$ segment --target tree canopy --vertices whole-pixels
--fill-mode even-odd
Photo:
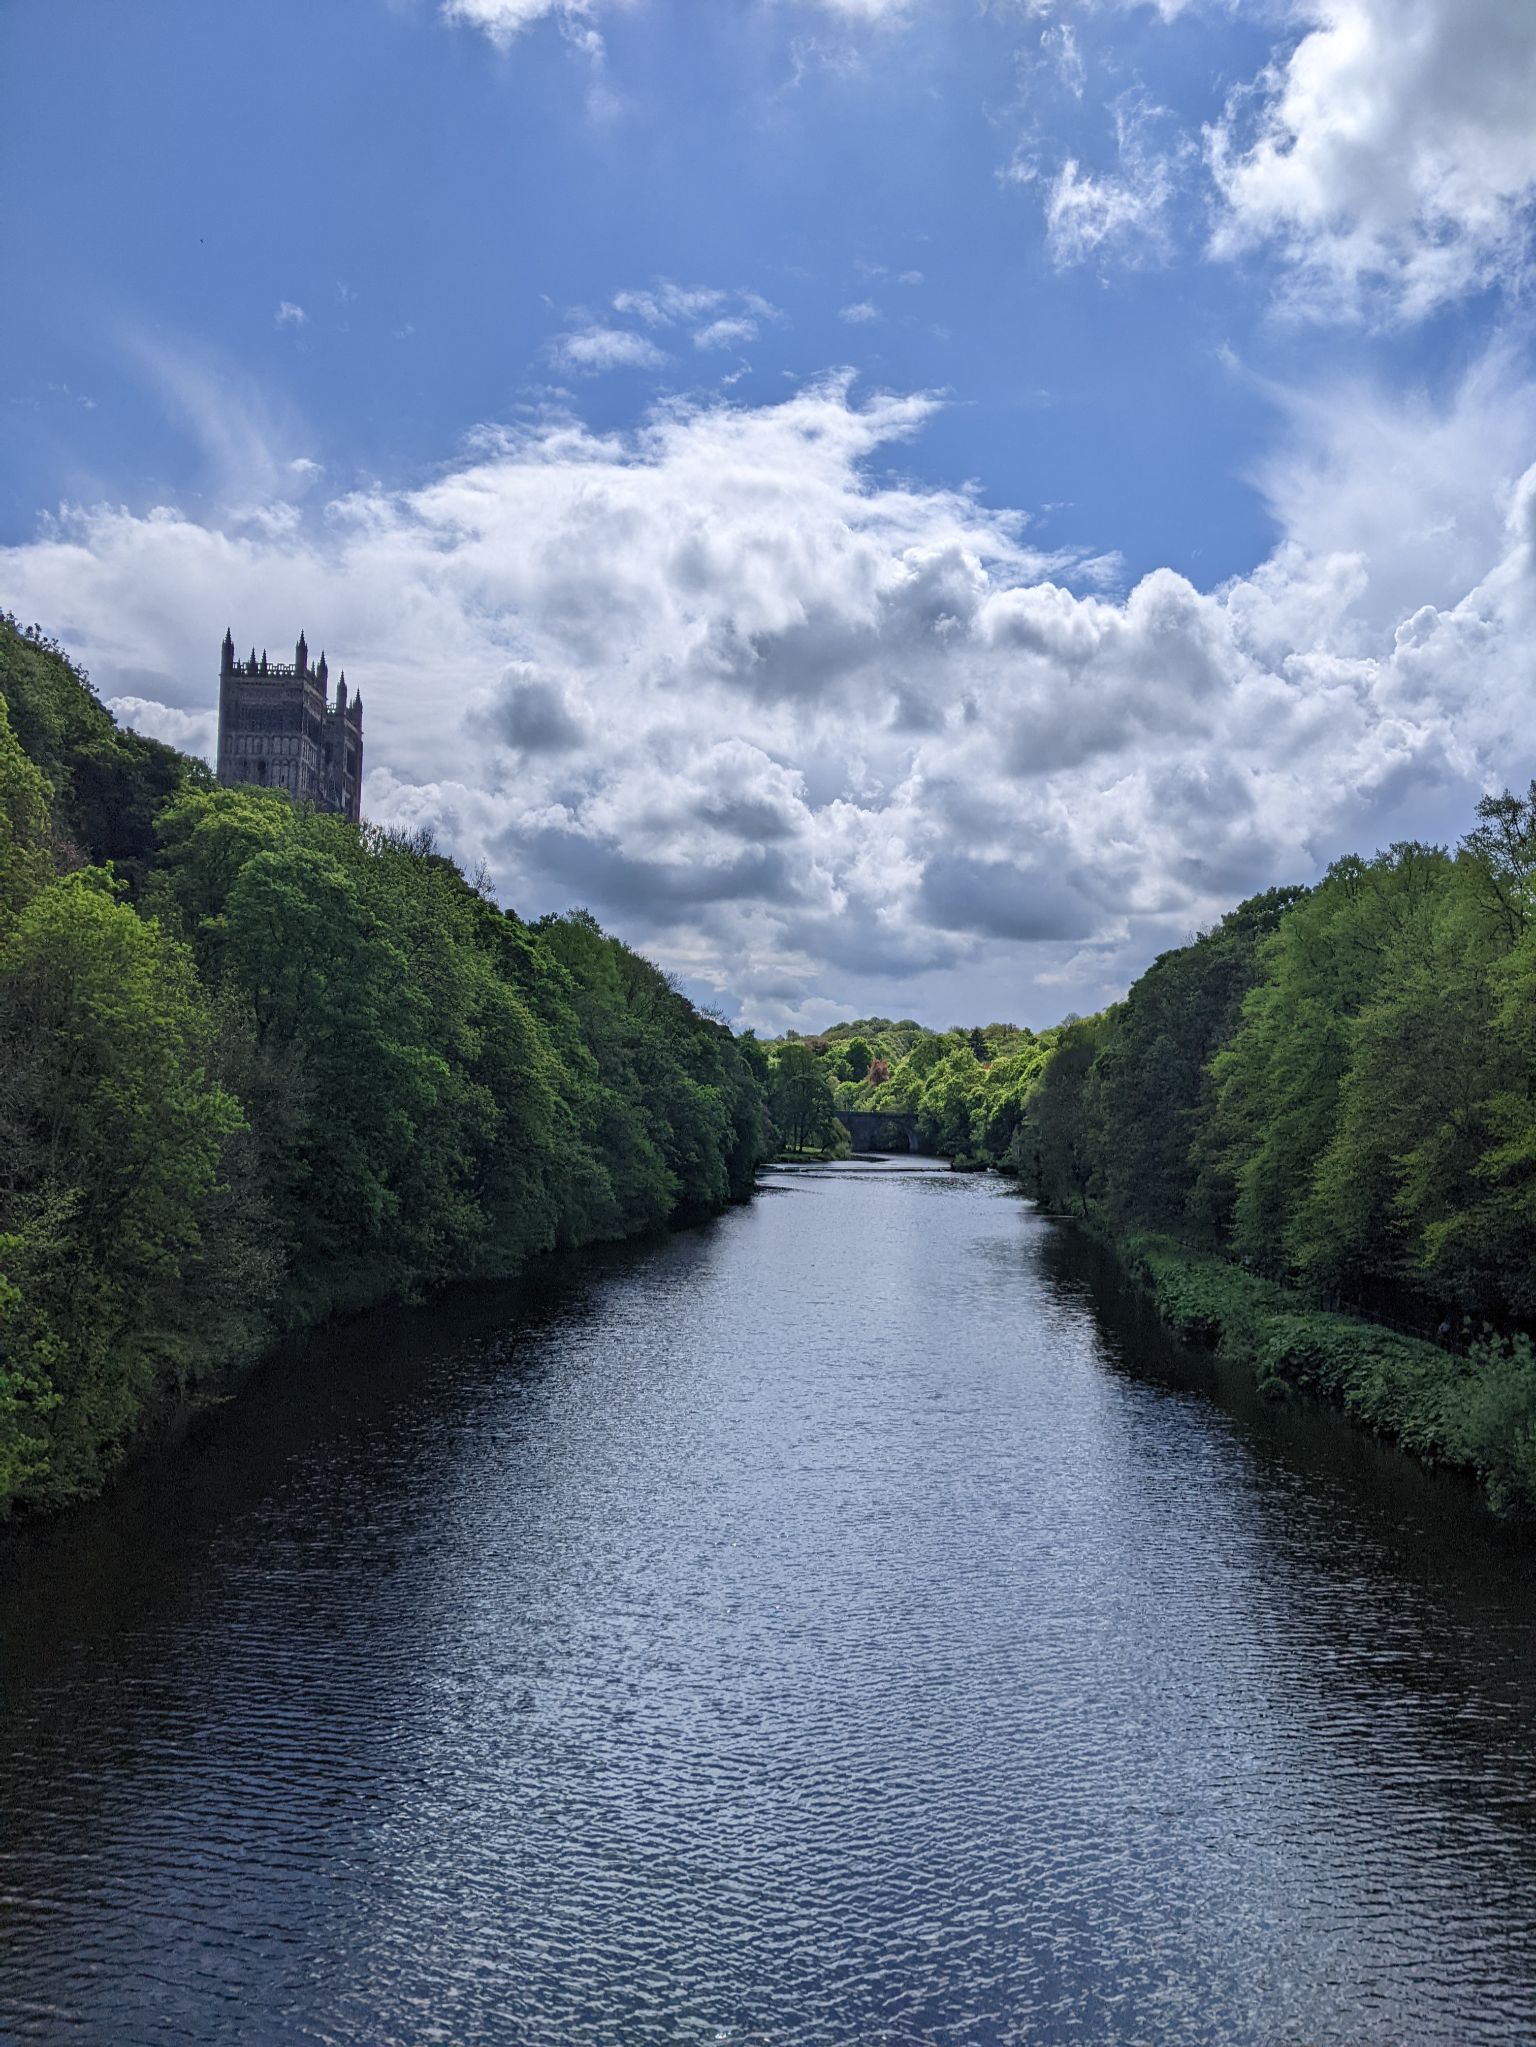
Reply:
[[[765,1056],[686,1000],[660,971],[578,911],[531,926],[487,899],[427,839],[354,826],[266,791],[215,786],[202,765],[119,729],[59,648],[0,622],[0,1512],[12,1501],[49,1505],[94,1491],[156,1409],[215,1390],[277,1330],[466,1277],[508,1277],[538,1253],[664,1227],[745,1197],[770,1140]]]

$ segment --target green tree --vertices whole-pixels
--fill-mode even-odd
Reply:
[[[0,697],[0,919],[17,910],[41,888],[52,872],[49,848],[51,830],[50,789],[45,777],[23,750],[12,729],[4,699]]]
[[[844,1070],[848,1079],[856,1084],[865,1081],[874,1058],[873,1050],[867,1041],[861,1037],[856,1037],[846,1044],[843,1051]]]
[[[40,892],[23,910],[0,946],[0,1050],[9,1078],[0,1202],[8,1375],[23,1388],[33,1417],[24,1430],[35,1442],[38,1422],[46,1422],[46,1455],[24,1451],[33,1492],[54,1500],[91,1490],[120,1453],[140,1413],[159,1390],[184,1391],[201,1359],[198,1330],[190,1325],[185,1284],[227,1142],[241,1125],[239,1106],[205,1075],[212,1023],[185,949],[115,899],[108,876],[88,868]]]
[[[832,1140],[835,1108],[831,1089],[816,1055],[802,1042],[789,1042],[780,1047],[774,1062],[770,1103],[772,1116],[787,1149],[825,1148]]]
[[[1093,1070],[1102,1037],[1113,1025],[1113,1010],[1101,1018],[1080,1019],[1063,1028],[1014,1138],[1014,1163],[1025,1183],[1046,1206],[1088,1217],[1097,1189],[1104,1143],[1093,1082]]]

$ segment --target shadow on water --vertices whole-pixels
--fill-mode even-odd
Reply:
[[[361,1480],[386,1478],[383,1463],[395,1453],[390,1423],[407,1406],[450,1427],[463,1382],[491,1367],[508,1378],[539,1367],[528,1358],[542,1332],[589,1318],[605,1286],[648,1265],[663,1245],[706,1239],[717,1224],[705,1223],[668,1237],[548,1256],[516,1282],[457,1286],[419,1306],[386,1306],[309,1329],[275,1345],[227,1397],[191,1414],[134,1460],[101,1497],[49,1517],[0,1526],[0,1703],[9,1682],[35,1676],[83,1641],[104,1633],[129,1633],[183,1584],[195,1584],[215,1536],[268,1499],[292,1463],[322,1455],[327,1442],[340,1446]]]
[[[1196,1396],[1219,1409],[1251,1458],[1284,1476],[1315,1523],[1339,1526],[1341,1551],[1357,1556],[1363,1539],[1378,1553],[1383,1566],[1444,1578],[1476,1603],[1479,1584],[1491,1592],[1490,1612],[1509,1616],[1511,1590],[1527,1583],[1536,1565],[1536,1526],[1495,1517],[1469,1474],[1432,1468],[1355,1424],[1340,1410],[1300,1392],[1279,1401],[1262,1394],[1251,1369],[1222,1361],[1211,1349],[1179,1342],[1161,1322],[1146,1290],[1135,1283],[1114,1255],[1068,1221],[1036,1216],[1041,1273],[1056,1297],[1091,1314],[1108,1368],[1129,1379],[1180,1396]],[[1536,1668],[1536,1633],[1517,1603],[1509,1644]]]

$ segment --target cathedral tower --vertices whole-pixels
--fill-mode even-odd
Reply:
[[[362,697],[349,698],[343,673],[334,706],[329,700],[326,654],[311,666],[305,637],[301,631],[292,665],[273,661],[252,649],[248,661],[237,658],[232,635],[227,629],[221,651],[217,775],[220,782],[281,789],[295,799],[358,822],[363,762]]]

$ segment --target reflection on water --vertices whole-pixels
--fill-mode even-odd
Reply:
[[[701,1231],[540,1282],[312,1339],[108,1505],[0,1547],[0,2037],[113,2042],[1506,2042],[1536,2037],[1536,1685],[1526,1551],[1470,1500],[1314,1409],[1275,1409],[1169,1345],[1087,1245],[1043,1222],[999,1185],[906,1163],[775,1172],[755,1205]]]

